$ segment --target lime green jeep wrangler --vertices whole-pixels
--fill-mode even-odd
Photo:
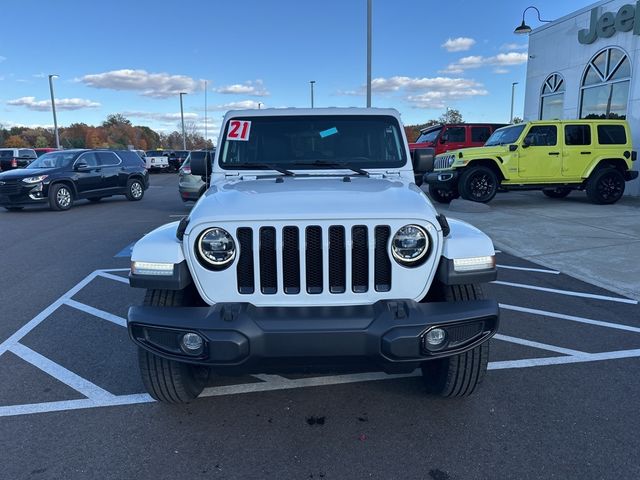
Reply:
[[[429,186],[430,197],[445,204],[458,197],[477,202],[489,202],[499,190],[542,190],[545,195],[554,198],[564,198],[573,190],[585,190],[590,201],[599,204],[613,204],[623,196],[626,182],[635,179],[639,172],[632,170],[632,162],[636,160],[636,152],[632,151],[631,136],[628,124],[623,120],[555,120],[550,121],[536,121],[513,125],[496,130],[482,147],[451,151],[437,156],[434,161],[434,171],[425,175],[424,180]]]

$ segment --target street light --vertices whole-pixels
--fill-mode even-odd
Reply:
[[[55,138],[56,142],[56,148],[59,149],[61,148],[60,143],[57,123],[57,119],[55,107],[55,103],[53,86],[52,77],[59,77],[59,75],[55,74],[48,75],[50,90],[51,99],[53,115],[54,125]]]
[[[181,119],[182,128],[183,146],[183,150],[186,150],[186,139],[184,121],[183,105],[183,101],[182,97],[188,93],[182,92],[179,93],[180,99]]]
[[[263,102],[258,102],[258,109],[261,109],[262,103]]]
[[[310,83],[311,103],[311,108],[314,108],[314,88],[315,80],[312,80],[308,83]]]
[[[534,9],[537,13],[538,20],[541,22],[548,23],[552,21],[541,19],[540,15],[540,11],[534,6],[528,6],[523,12],[522,21],[521,25],[517,27],[514,31],[515,34],[527,34],[532,31],[531,27],[526,24],[524,20],[526,11],[530,9]]]
[[[515,86],[516,84],[517,86],[518,82],[514,82],[512,83],[511,102],[511,107],[510,114],[509,123],[513,123],[513,118],[514,102]]]
[[[371,108],[371,70],[372,48],[372,0],[367,0],[367,104],[367,108]]]

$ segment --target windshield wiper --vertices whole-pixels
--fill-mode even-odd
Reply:
[[[282,174],[288,176],[295,176],[295,173],[291,171],[273,164],[253,163],[241,163],[237,165],[246,168],[250,168],[263,169],[265,168],[277,171]]]
[[[296,163],[296,165],[301,166],[326,166],[330,167],[341,168],[351,170],[359,175],[363,175],[368,176],[369,172],[344,162],[336,162],[318,160],[308,163]]]

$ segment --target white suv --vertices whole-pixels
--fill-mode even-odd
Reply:
[[[140,368],[145,386],[153,397],[164,402],[188,402],[200,393],[212,371],[260,373],[287,366],[366,361],[388,372],[409,372],[421,367],[428,392],[450,397],[471,394],[486,372],[489,340],[498,328],[498,302],[483,299],[481,284],[497,278],[492,240],[472,226],[437,214],[427,197],[415,184],[409,149],[398,112],[390,109],[328,109],[237,110],[226,114],[213,163],[205,155],[191,158],[192,174],[203,175],[210,186],[184,221],[167,224],[146,235],[133,247],[130,285],[147,289],[144,305],[129,308],[128,321],[129,335],[139,347]]]

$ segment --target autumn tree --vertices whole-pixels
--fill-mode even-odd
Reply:
[[[27,143],[18,135],[11,135],[5,140],[4,145],[5,147],[14,148],[20,148],[27,147]]]

